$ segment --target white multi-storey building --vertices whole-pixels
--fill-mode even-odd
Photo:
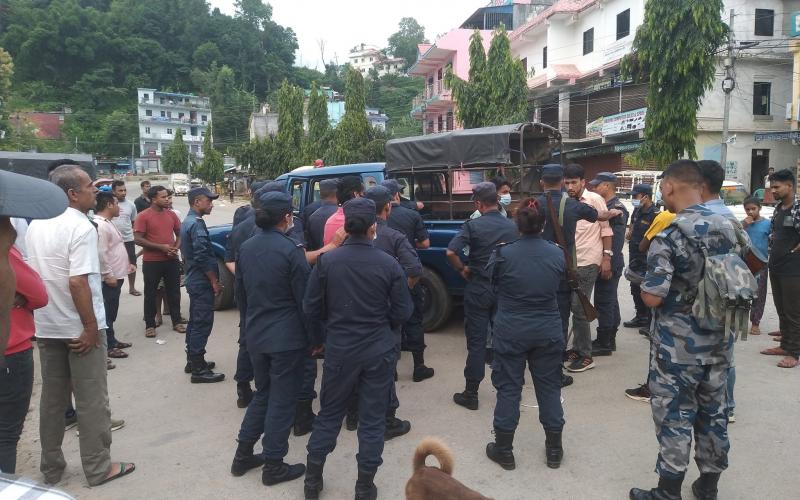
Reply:
[[[351,49],[349,56],[349,62],[352,67],[361,73],[364,77],[368,77],[370,70],[375,69],[380,77],[389,74],[402,74],[406,62],[404,58],[396,57],[388,57],[378,47],[367,45],[363,43]]]
[[[183,139],[192,155],[198,158],[202,157],[202,145],[212,118],[210,102],[208,98],[189,94],[164,92],[153,89],[137,88],[140,149],[142,157],[161,157],[172,143],[179,130],[183,135]]]

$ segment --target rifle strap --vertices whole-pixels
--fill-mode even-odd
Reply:
[[[562,195],[559,206],[559,216],[558,221],[563,233],[565,212],[565,208],[567,200],[567,196],[562,193]],[[577,262],[576,247],[577,246],[573,245],[571,254],[572,254],[573,267],[577,269]],[[565,246],[566,244],[565,240],[564,242]]]

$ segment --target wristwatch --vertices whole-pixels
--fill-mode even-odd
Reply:
[[[604,254],[610,257],[613,257],[614,254],[612,250],[603,250],[603,254]]]

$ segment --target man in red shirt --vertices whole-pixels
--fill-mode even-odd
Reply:
[[[345,176],[340,179],[337,186],[337,201],[339,205],[338,209],[327,221],[324,227],[323,244],[326,245],[333,241],[336,233],[340,228],[344,227],[345,215],[342,207],[345,202],[363,195],[364,187],[362,180],[359,176]]]
[[[153,186],[148,194],[152,205],[138,215],[134,224],[134,242],[143,248],[142,258],[143,262],[142,269],[145,284],[144,297],[144,316],[146,325],[145,336],[149,338],[155,337],[157,285],[163,277],[174,330],[184,334],[187,328],[180,321],[181,316],[180,303],[180,269],[178,255],[180,244],[180,221],[175,213],[169,208],[170,204],[167,188],[161,186]]]

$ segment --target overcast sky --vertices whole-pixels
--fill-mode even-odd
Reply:
[[[488,4],[488,0],[461,0],[454,2],[446,2],[435,0],[370,1],[358,0],[339,0],[335,2],[320,0],[271,0],[274,20],[281,25],[292,28],[297,36],[299,47],[295,64],[318,69],[323,69],[318,41],[322,39],[325,43],[325,60],[329,62],[337,56],[340,64],[347,62],[349,50],[360,43],[385,47],[389,36],[397,30],[401,17],[414,17],[426,30],[426,36],[430,41],[456,27],[478,8]],[[234,0],[208,0],[211,5],[230,15],[235,14]]]

